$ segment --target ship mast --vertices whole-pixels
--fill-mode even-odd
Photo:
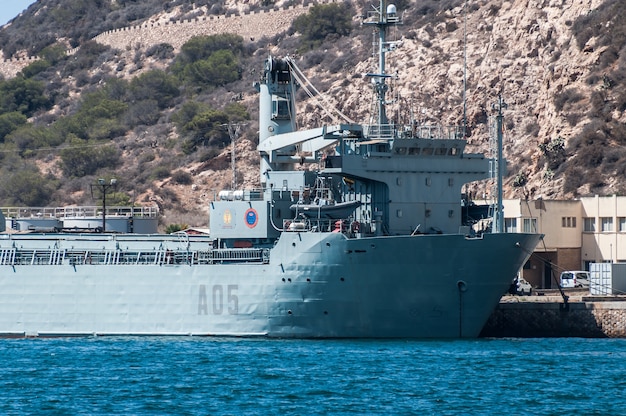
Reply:
[[[374,16],[378,19],[374,21],[365,21],[364,25],[374,25],[378,27],[378,45],[379,67],[377,73],[368,73],[367,76],[372,78],[377,97],[378,121],[379,127],[388,124],[386,109],[386,94],[388,87],[386,83],[386,79],[392,76],[386,73],[385,64],[385,56],[386,52],[395,48],[395,43],[386,41],[386,31],[389,26],[400,24],[400,20],[397,15],[396,6],[392,4],[387,5],[385,0],[380,0],[380,5],[378,10],[368,13],[368,18]]]
[[[495,168],[496,190],[496,202],[493,232],[498,233],[504,233],[503,193],[503,178],[505,167],[503,155],[503,109],[507,109],[507,105],[503,100],[502,96],[498,96],[498,102],[492,106],[497,111],[496,120],[496,140],[497,152]]]

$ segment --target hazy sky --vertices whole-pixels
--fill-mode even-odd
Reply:
[[[15,17],[24,10],[31,4],[37,0],[0,0],[0,25],[4,25],[10,20]]]

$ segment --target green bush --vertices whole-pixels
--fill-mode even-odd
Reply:
[[[54,190],[54,184],[42,176],[36,167],[27,165],[21,167],[18,171],[4,172],[0,181],[0,197],[5,205],[24,206],[46,206],[51,199],[52,194]]]
[[[0,142],[3,142],[5,137],[10,133],[15,130],[22,125],[27,124],[27,118],[20,112],[7,112],[9,113],[0,114]]]
[[[51,104],[48,98],[44,94],[45,85],[41,82],[21,77],[16,77],[6,81],[0,82],[0,113],[11,112],[20,112],[30,118],[37,110],[48,108]]]
[[[158,103],[156,100],[149,99],[147,100],[139,101],[135,102],[130,105],[126,114],[126,122],[130,127],[140,125],[152,125],[156,124],[160,117],[160,113]]]
[[[180,95],[179,85],[177,79],[173,76],[169,75],[162,71],[158,70],[152,70],[132,79],[129,87],[130,101],[155,100],[158,104],[159,108],[163,109],[169,107],[173,104],[173,100]]]
[[[539,147],[542,152],[548,163],[548,169],[554,170],[558,168],[566,159],[564,140],[561,136],[556,138],[540,144]]]
[[[169,224],[165,229],[165,234],[170,234],[184,230],[190,227],[186,224]]]
[[[64,142],[64,137],[57,129],[44,126],[35,126],[31,124],[23,124],[6,136],[5,137],[5,142],[10,142],[14,143],[19,151],[24,155],[26,151],[30,150],[29,154],[32,154],[32,150],[41,148],[58,146]]]
[[[172,120],[175,122],[180,133],[186,138],[181,145],[182,152],[186,154],[194,153],[199,145],[217,147],[221,147],[230,141],[230,137],[226,125],[230,122],[238,122],[248,119],[249,115],[244,106],[238,103],[231,103],[226,106],[223,111],[213,109],[205,104],[191,101],[184,104],[179,112],[173,115]]]
[[[39,60],[34,62],[22,69],[21,74],[24,78],[31,78],[44,71],[52,65],[48,61],[44,60]]]
[[[210,57],[187,65],[183,73],[183,77],[186,83],[202,87],[219,86],[235,81],[241,77],[238,68],[238,61],[230,50],[221,50],[213,53]]]
[[[240,53],[243,49],[243,38],[234,34],[218,34],[220,35],[201,36],[193,37],[183,45],[174,65],[175,72],[181,72],[182,68],[188,64],[209,58],[214,53],[223,50],[231,51],[234,55]]]
[[[174,57],[174,48],[170,44],[166,43],[161,43],[151,47],[146,50],[146,57],[154,57],[162,60],[169,59]]]
[[[75,138],[70,140],[70,147],[63,149],[60,153],[62,169],[65,175],[73,177],[82,177],[88,175],[95,174],[98,169],[107,167],[112,168],[119,164],[120,158],[119,152],[113,145],[99,145],[93,142],[86,143]]]
[[[152,173],[152,178],[160,180],[168,178],[171,174],[171,168],[167,166],[159,166],[153,170]]]
[[[40,51],[38,55],[48,62],[52,65],[55,65],[66,57],[66,48],[62,44],[56,43],[46,47]]]
[[[128,108],[128,104],[121,101],[108,98],[106,89],[97,92],[85,95],[79,105],[79,110],[72,115],[60,119],[54,124],[54,128],[63,136],[73,135],[84,140],[96,140],[109,139],[121,136],[126,132],[127,128],[122,122],[123,117]]]
[[[557,111],[562,111],[564,107],[567,103],[574,103],[578,102],[585,97],[575,89],[567,89],[560,93],[557,93],[554,97],[554,104]]]
[[[172,173],[172,180],[177,183],[183,185],[188,185],[192,184],[193,180],[192,175],[187,172],[182,170],[178,170]]]
[[[316,5],[311,8],[308,13],[301,15],[292,22],[291,30],[298,32],[302,35],[301,50],[305,51],[313,49],[319,46],[328,38],[334,38],[349,35],[352,29],[351,20],[352,13],[348,4],[344,3],[332,3],[334,4]]]

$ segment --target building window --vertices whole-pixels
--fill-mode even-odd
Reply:
[[[619,217],[618,219],[619,227],[619,231],[622,232],[626,232],[626,217]]]
[[[537,219],[533,218],[527,218],[523,219],[523,232],[526,233],[533,233],[537,232]]]
[[[507,233],[513,233],[517,232],[517,223],[516,218],[505,218],[505,229]]]
[[[583,219],[584,223],[584,227],[583,231],[586,232],[594,232],[596,231],[595,222],[595,218],[589,217]]]
[[[604,232],[608,232],[613,231],[613,218],[611,217],[601,217],[601,230]]]
[[[565,228],[576,228],[576,217],[562,217],[562,227]]]

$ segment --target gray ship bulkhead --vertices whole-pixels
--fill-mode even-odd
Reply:
[[[537,235],[486,235],[479,239],[468,239],[460,235],[429,235],[348,239],[339,233],[289,233],[285,232],[272,252],[269,263],[173,264],[165,257],[155,264],[125,264],[117,258],[118,264],[103,265],[87,264],[29,265],[0,266],[0,334],[5,335],[121,335],[125,334],[160,335],[200,335],[295,337],[430,337],[437,338],[478,336],[483,324],[507,288],[505,283],[516,274],[516,262],[503,263],[503,259],[523,261],[528,255],[524,250],[537,242]],[[174,244],[163,252],[176,252]],[[497,248],[501,255],[489,257]],[[142,243],[148,248],[150,241]]]

